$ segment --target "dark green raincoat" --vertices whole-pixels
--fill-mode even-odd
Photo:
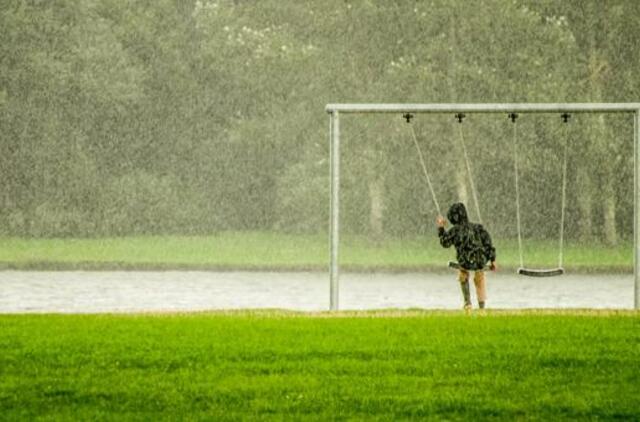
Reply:
[[[488,262],[496,261],[496,253],[489,234],[482,225],[469,222],[464,204],[460,203],[456,203],[452,205],[447,214],[448,220],[452,223],[453,227],[448,231],[441,227],[438,230],[438,235],[442,246],[446,248],[455,245],[457,256],[457,260],[462,269],[471,270],[482,270]]]

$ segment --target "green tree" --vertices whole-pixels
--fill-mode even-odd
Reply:
[[[571,32],[579,49],[574,65],[578,71],[572,100],[590,102],[609,102],[636,101],[639,85],[634,77],[639,60],[638,50],[632,47],[638,42],[638,21],[632,17],[639,15],[640,9],[638,3],[621,0],[605,2],[589,1],[543,2],[525,2],[537,10],[547,19],[561,19]],[[579,149],[581,165],[577,169],[582,186],[578,195],[581,222],[580,233],[582,238],[589,239],[595,234],[594,221],[597,215],[602,215],[604,238],[611,245],[618,241],[619,206],[624,203],[628,208],[631,204],[625,200],[625,192],[621,187],[631,174],[626,169],[632,168],[628,146],[618,140],[630,138],[628,128],[631,119],[627,120],[627,132],[620,133],[623,128],[614,128],[613,120],[602,115],[590,120],[583,132],[588,141],[583,148]],[[597,171],[593,171],[594,163],[598,163]]]

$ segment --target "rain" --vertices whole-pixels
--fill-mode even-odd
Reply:
[[[640,3],[632,1],[581,1],[487,0],[470,7],[468,2],[444,0],[405,2],[328,0],[324,1],[161,0],[151,1],[3,1],[0,23],[0,312],[87,312],[275,308],[318,310],[329,308],[330,224],[330,132],[326,104],[634,103],[640,98],[639,65]],[[496,246],[498,272],[487,272],[488,308],[632,308],[634,304],[634,113],[623,113],[523,113],[513,120],[505,113],[426,114],[382,113],[341,115],[340,125],[340,203],[339,254],[341,309],[461,308],[457,274],[446,266],[456,253],[439,245],[435,222],[454,202],[465,202],[472,221],[484,224]],[[565,275],[542,280],[515,275],[520,266],[537,269],[563,267]]]

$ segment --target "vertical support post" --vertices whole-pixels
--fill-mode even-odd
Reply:
[[[339,112],[335,110],[330,113],[330,177],[331,181],[330,194],[331,197],[330,202],[330,311],[338,310],[339,288],[339,269],[338,258],[339,236],[339,190],[340,176],[339,171],[340,155],[339,151],[340,143]]]
[[[634,250],[634,309],[640,309],[640,167],[640,116],[640,108],[634,112],[634,240],[633,244]]]

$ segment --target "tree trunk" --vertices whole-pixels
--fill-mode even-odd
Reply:
[[[617,243],[618,239],[616,224],[616,214],[617,210],[616,203],[616,193],[614,179],[614,174],[615,170],[612,165],[610,160],[601,160],[603,168],[603,174],[604,180],[602,184],[604,188],[601,191],[604,222],[604,239],[607,244],[614,245]],[[595,140],[600,150],[607,151],[607,144],[611,141],[608,135],[609,133],[606,126],[606,122],[602,114],[597,120],[597,127],[594,133],[598,138]]]
[[[605,241],[608,245],[613,245],[617,244],[618,240],[616,225],[616,203],[613,183],[609,182],[608,181],[603,205],[604,219]]]
[[[600,114],[591,128],[591,144],[595,147],[587,158],[602,158],[597,164],[601,169],[604,180],[601,184],[603,188],[599,194],[602,202],[604,222],[604,239],[607,244],[617,244],[616,213],[616,199],[613,179],[615,170],[612,160],[608,159],[610,138],[604,114]],[[601,103],[604,97],[603,93],[607,77],[609,77],[611,67],[604,52],[606,47],[598,37],[598,33],[607,33],[606,4],[598,5],[595,1],[588,5],[590,14],[596,19],[592,25],[594,30],[590,32],[589,44],[588,78],[591,95],[591,102]],[[587,161],[588,165],[593,169],[597,163]],[[593,186],[589,185],[589,195],[592,195]],[[584,174],[591,174],[587,169]],[[598,31],[599,29],[605,32]]]
[[[379,139],[373,139],[371,143],[367,144],[363,152],[362,157],[365,161],[365,171],[368,191],[369,209],[369,234],[371,239],[377,242],[382,239],[384,229],[383,222],[385,207],[385,195],[384,186],[386,166],[384,162],[385,158],[385,153],[380,153],[380,149],[383,149],[383,140]]]
[[[384,200],[384,178],[378,175],[369,179],[369,197],[370,203],[369,224],[372,237],[377,240],[381,239],[383,235]]]
[[[580,214],[578,227],[580,239],[584,241],[592,239],[592,196],[591,169],[589,165],[583,162],[577,170],[577,180],[582,184],[579,186],[577,198],[578,207]]]

